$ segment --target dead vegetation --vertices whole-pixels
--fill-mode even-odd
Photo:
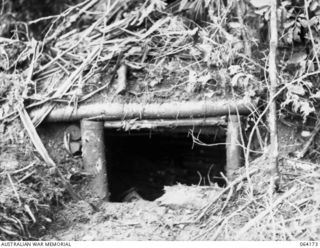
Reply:
[[[2,189],[0,194],[0,238],[4,240],[31,239],[40,237],[52,220],[52,209],[68,202],[70,196],[78,200],[82,196],[75,196],[69,181],[71,172],[66,164],[51,159],[35,130],[56,106],[67,106],[76,109],[84,103],[106,102],[147,103],[162,103],[168,100],[185,101],[193,100],[246,99],[258,103],[261,108],[251,114],[255,122],[254,127],[266,126],[264,115],[271,104],[265,93],[270,90],[267,66],[268,6],[260,5],[254,1],[218,1],[163,1],[159,0],[137,1],[101,1],[96,0],[76,3],[62,12],[34,20],[27,20],[23,23],[6,18],[1,27],[0,48],[0,130],[1,134],[0,179]],[[177,186],[166,190],[190,197],[180,201],[170,214],[173,223],[168,224],[165,219],[153,221],[147,224],[160,229],[163,239],[222,240],[319,240],[319,170],[315,164],[292,159],[285,154],[280,154],[281,187],[275,193],[269,169],[268,160],[265,156],[238,171],[236,179],[225,188],[211,187],[207,189],[192,187],[194,197],[180,191],[192,192],[187,186]],[[318,76],[319,70],[318,55],[319,1],[303,1],[294,7],[291,1],[285,1],[277,8],[282,12],[279,29],[278,82],[275,94],[278,108],[278,115],[287,120],[297,119],[303,128],[313,127],[316,123],[319,94]],[[302,151],[306,156],[311,144],[315,144],[309,158],[317,162],[318,156],[314,134]],[[48,26],[41,40],[28,29],[28,25]],[[120,212],[111,217],[97,212],[91,221],[95,223],[97,216],[107,221],[124,213]],[[172,196],[159,201],[167,208],[172,208]],[[237,19],[239,7],[247,13],[247,18],[241,21]],[[262,137],[258,140],[260,152],[268,147]],[[144,227],[142,223],[128,224],[131,230]],[[246,40],[252,50],[252,57],[245,52],[246,45]],[[27,111],[35,110],[31,123]],[[4,3],[3,11],[14,11]],[[248,156],[254,147],[247,147]],[[117,227],[124,224],[111,222]],[[191,202],[198,197],[200,203]],[[149,239],[142,235],[140,239]]]

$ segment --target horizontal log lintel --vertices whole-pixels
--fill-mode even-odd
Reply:
[[[156,120],[136,120],[136,119],[117,121],[106,121],[103,126],[107,129],[117,129],[130,130],[151,129],[157,129],[161,128],[168,129],[173,129],[179,127],[185,127],[189,128],[196,127],[222,126],[226,126],[226,121],[220,117],[210,117],[206,118],[188,119],[168,120],[164,119]]]
[[[44,121],[54,122],[75,121],[87,118],[108,121],[132,119],[137,119],[141,120],[148,119],[181,119],[214,117],[232,114],[248,115],[253,111],[254,105],[248,101],[242,100],[227,100],[211,101],[195,101],[177,102],[155,103],[146,104],[142,103],[130,103],[126,104],[120,103],[102,103],[86,104],[80,105],[77,110],[72,106],[58,107],[54,108]],[[41,111],[39,110],[34,110],[30,113],[31,117],[36,117]]]

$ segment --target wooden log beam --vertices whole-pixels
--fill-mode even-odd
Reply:
[[[241,135],[240,131],[241,127],[240,118],[236,115],[230,115],[229,117],[227,129],[226,146],[226,165],[225,169],[226,171],[226,175],[229,181],[235,180],[234,176],[234,172],[241,166],[241,140],[240,135]]]
[[[46,121],[56,122],[67,121],[76,121],[87,118],[98,120],[108,120],[141,119],[175,119],[200,118],[221,116],[231,114],[249,115],[252,112],[254,105],[248,101],[242,100],[234,101],[236,100],[221,100],[217,101],[195,101],[181,102],[153,103],[149,104],[133,103],[126,104],[120,103],[100,103],[81,105],[76,109],[72,106],[67,106],[53,109],[46,119]],[[38,110],[34,110],[29,114],[33,117],[39,115]]]
[[[88,190],[90,191],[91,196],[94,200],[98,200],[97,203],[102,200],[108,201],[109,197],[108,185],[107,170],[106,152],[104,140],[104,133],[103,122],[90,121],[85,119],[81,121],[81,129],[82,151],[83,162],[85,170],[91,177]]]
[[[181,119],[175,120],[177,119],[169,120],[165,119],[147,120],[136,120],[136,119],[117,121],[106,121],[103,126],[108,129],[117,129],[132,130],[149,129],[153,129],[164,128],[173,129],[179,127],[186,127],[190,128],[195,127],[221,126],[226,126],[226,121],[221,118],[215,117],[211,117],[207,118],[187,119]]]

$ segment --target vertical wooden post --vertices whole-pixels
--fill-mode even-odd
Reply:
[[[102,200],[109,200],[108,184],[107,175],[107,165],[105,152],[104,135],[104,122],[98,121],[92,121],[85,119],[81,121],[82,151],[84,166],[85,170],[92,176],[89,186],[89,190],[91,191],[93,197]]]
[[[240,134],[241,123],[238,115],[229,115],[228,122],[226,144],[227,142],[226,149],[226,175],[228,180],[231,181],[234,179],[234,171],[240,167],[242,162],[242,150],[241,143],[242,145]],[[244,52],[247,57],[251,58],[252,54],[252,50],[250,41],[246,32],[244,18],[245,13],[244,12],[244,6],[245,2],[242,0],[236,0],[237,17],[241,27],[240,29],[244,47]]]
[[[226,167],[225,167],[227,179],[231,181],[233,178],[233,172],[241,166],[241,147],[240,132],[241,124],[237,115],[230,115],[228,119],[227,131],[226,144]]]
[[[278,40],[277,19],[277,0],[273,0],[269,3],[271,4],[270,13],[270,40],[269,44],[270,48],[269,57],[269,76],[270,86],[269,95],[271,103],[270,105],[269,114],[270,141],[270,157],[269,157],[271,165],[271,170],[274,177],[274,182],[276,190],[280,187],[279,183],[280,178],[278,168],[278,145],[277,122],[277,118],[276,101],[275,97],[276,97],[278,83],[277,82],[277,70],[276,61]]]

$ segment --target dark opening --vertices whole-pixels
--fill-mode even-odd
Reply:
[[[173,185],[179,183],[189,185],[209,185],[216,182],[222,187],[225,182],[221,176],[220,172],[224,172],[224,168],[226,161],[225,145],[207,146],[201,146],[194,143],[191,135],[186,132],[180,133],[172,133],[168,132],[158,133],[152,133],[149,131],[141,132],[126,132],[106,131],[105,137],[107,152],[109,189],[111,194],[110,199],[112,202],[122,201],[126,193],[133,190],[139,194],[144,200],[154,200],[163,194],[163,187],[167,185]],[[217,135],[199,135],[200,140],[209,144],[218,143],[224,143],[226,139],[224,135],[217,138]]]

